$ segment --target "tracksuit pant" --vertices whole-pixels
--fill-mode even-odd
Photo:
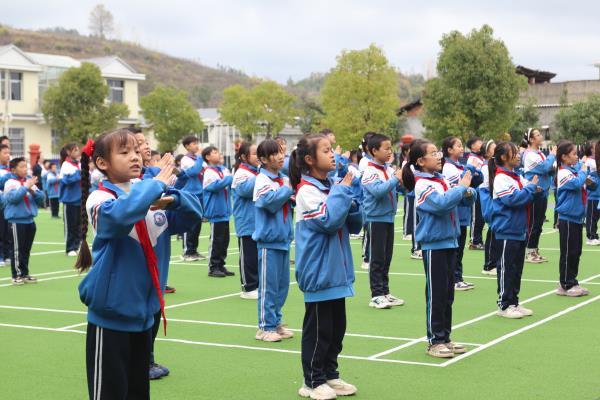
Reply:
[[[65,231],[66,247],[66,252],[74,251],[78,251],[81,243],[81,208],[80,204],[66,204],[65,202],[63,210],[63,215]]]
[[[197,224],[187,232],[183,233],[183,241],[182,239],[183,247],[183,255],[194,255],[198,253],[197,248],[198,248],[199,238],[201,231],[202,222],[200,219]]]
[[[49,198],[48,200],[50,204],[51,214],[52,217],[57,218],[59,217],[59,204],[60,206],[59,198]]]
[[[160,327],[161,321],[161,313],[159,310],[154,316],[154,323],[153,325],[151,335],[152,333],[151,349],[150,358],[150,365],[154,364],[155,363],[154,350],[155,341]]]
[[[305,303],[305,312],[302,331],[301,358],[305,385],[314,389],[330,380],[339,378],[338,365],[337,359],[342,350],[342,344],[346,329],[346,317],[345,298],[325,301]]]
[[[29,258],[36,232],[36,225],[33,221],[32,223],[24,224],[9,223],[10,228],[12,235],[12,239],[13,247],[10,255],[11,263],[11,272],[13,278],[20,277],[24,277],[29,275]]]
[[[464,249],[466,244],[467,230],[467,226],[460,226],[460,234],[458,242],[458,247],[456,250],[456,264],[454,272],[454,283],[463,282],[463,265]]]
[[[414,235],[413,213],[414,215],[414,197],[408,196],[404,196],[404,210],[403,233],[405,235]]]
[[[498,296],[497,305],[503,310],[507,308],[511,305],[518,306],[520,301],[518,297],[520,290],[526,247],[526,241],[496,239],[493,243],[493,253],[497,258],[496,262],[497,272],[497,290]]]
[[[258,247],[258,276],[259,280],[258,295],[258,325],[260,330],[267,331],[275,331],[278,325],[280,325],[282,320],[282,308],[287,298],[290,282],[290,273],[289,250],[283,250]]]
[[[483,230],[485,223],[482,212],[481,204],[479,195],[477,196],[472,207],[473,211],[471,226],[470,231],[470,236],[471,244],[478,245],[483,243]]]
[[[598,230],[598,221],[600,217],[600,211],[598,208],[599,200],[592,200],[588,199],[587,203],[586,212],[586,233],[587,239],[591,240],[595,239],[599,239]]]
[[[149,367],[152,336],[152,328],[142,332],[125,332],[106,329],[88,322],[86,341],[86,363],[89,400],[105,400],[126,399],[145,400],[150,398],[149,383]]]
[[[229,221],[222,221],[218,222],[210,222],[211,229],[209,251],[209,270],[217,270],[225,268],[225,261],[230,240],[229,225]]]
[[[582,251],[582,236],[583,228],[581,224],[559,219],[560,251],[559,270],[560,284],[563,289],[567,290],[574,286],[578,285],[577,277],[578,273],[580,258]]]
[[[393,254],[394,238],[394,224],[385,222],[368,222],[370,239],[370,264],[369,273],[371,293],[372,298],[389,294],[389,270]]]
[[[485,241],[484,254],[484,264],[483,269],[486,271],[490,271],[496,268],[494,256],[493,258],[492,253],[492,246],[494,238],[494,235],[491,229],[488,227]]]
[[[2,210],[0,210],[0,258],[7,260],[11,257],[11,255],[13,244],[12,234],[9,222],[4,218],[4,214]]]
[[[423,250],[423,259],[426,281],[425,293],[426,301],[426,313],[427,337],[430,345],[450,342],[450,337],[452,325],[452,307],[454,299],[454,271],[457,258],[456,253],[456,249],[450,249]]]
[[[542,228],[545,221],[546,213],[548,202],[547,196],[541,196],[534,199],[533,203],[529,206],[529,220],[530,228],[528,240],[526,245],[527,249],[537,249],[539,246],[539,242],[540,236],[542,232]]]
[[[363,225],[363,232],[364,232],[362,240],[362,258],[363,262],[369,263],[370,258],[369,254],[370,246],[370,237],[368,228],[368,224]]]
[[[250,292],[256,290],[258,287],[258,254],[257,243],[253,240],[251,236],[243,236],[238,238],[238,246],[240,251],[239,260],[241,287],[244,292]]]

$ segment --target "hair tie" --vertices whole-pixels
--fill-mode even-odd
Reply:
[[[91,159],[92,156],[94,152],[95,143],[92,139],[88,139],[88,140],[85,146],[83,147],[82,152],[84,153]]]

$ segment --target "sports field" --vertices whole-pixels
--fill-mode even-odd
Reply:
[[[356,268],[355,297],[347,300],[348,328],[340,363],[341,377],[358,387],[358,399],[599,399],[600,392],[600,247],[584,246],[579,275],[581,285],[590,288],[591,295],[580,298],[557,297],[554,293],[558,272],[558,234],[547,223],[541,242],[541,253],[549,258],[549,264],[525,264],[521,298],[536,314],[521,320],[501,319],[495,315],[496,278],[481,275],[483,252],[465,250],[465,279],[476,284],[475,290],[455,293],[453,340],[466,344],[471,351],[449,360],[438,360],[425,355],[425,323],[424,278],[422,261],[409,259],[410,242],[402,241],[400,212],[397,217],[396,237],[390,281],[391,292],[407,301],[403,307],[377,310],[368,307],[370,296],[367,272],[360,269],[360,240],[352,240]],[[240,299],[237,239],[232,235],[227,264],[236,273],[235,277],[222,279],[208,278],[206,262],[184,263],[180,261],[181,243],[174,240],[169,285],[176,287],[177,293],[166,295],[168,330],[166,338],[160,331],[156,352],[156,361],[170,368],[170,376],[150,383],[152,398],[160,399],[295,399],[302,380],[299,351],[304,304],[292,274],[290,293],[283,311],[285,322],[298,333],[295,338],[280,343],[268,344],[254,340],[257,302]],[[39,279],[38,284],[15,287],[10,284],[10,267],[0,268],[0,383],[2,399],[83,399],[87,397],[85,366],[85,340],[86,310],[79,300],[77,286],[81,278],[72,268],[75,259],[64,256],[63,227],[61,220],[51,220],[49,213],[42,211],[36,221],[38,229],[30,264],[30,272]],[[199,251],[206,254],[208,225],[204,225]]]

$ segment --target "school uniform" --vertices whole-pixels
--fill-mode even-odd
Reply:
[[[166,279],[163,274],[170,260],[171,235],[189,229],[192,223],[200,214],[200,208],[195,199],[188,193],[170,190],[160,181],[150,179],[134,184],[114,184],[105,180],[88,198],[86,208],[95,235],[92,247],[93,265],[78,287],[81,301],[88,307],[87,320],[86,358],[89,399],[121,399],[126,398],[149,399],[149,383],[148,366],[150,361],[151,333],[155,313],[164,309],[163,292]],[[175,198],[167,210],[149,210],[150,206],[164,193]]]
[[[9,260],[10,258],[11,248],[13,247],[12,240],[12,234],[10,229],[9,224],[4,215],[3,210],[0,210],[0,259],[5,260]],[[0,165],[0,194],[4,191],[4,187],[7,180],[13,176],[8,165]]]
[[[248,292],[255,291],[258,287],[258,253],[256,241],[251,237],[255,229],[255,217],[253,196],[255,183],[258,172],[257,168],[245,163],[241,163],[239,168],[234,173],[232,186],[233,198],[233,212],[235,228],[238,239],[238,246],[240,250],[239,262],[241,283],[243,291]]]
[[[532,150],[526,150],[523,155],[523,175],[526,182],[530,182],[536,174],[539,179],[538,186],[542,188],[541,195],[536,196],[534,202],[529,209],[530,230],[528,236],[527,249],[537,249],[539,246],[539,240],[542,230],[543,223],[545,222],[549,190],[551,185],[554,163],[556,159],[554,155],[545,156],[544,152]]]
[[[497,167],[494,179],[491,210],[492,215],[490,226],[494,233],[494,241],[492,245],[492,256],[498,271],[497,275],[498,289],[498,299],[497,303],[500,309],[504,310],[512,305],[519,306],[518,295],[520,291],[521,278],[524,264],[528,225],[528,209],[533,203],[537,196],[544,196],[536,191],[536,185],[530,184],[524,186],[517,174],[503,167]]]
[[[78,251],[81,243],[81,234],[80,230],[81,222],[81,174],[79,162],[71,160],[65,160],[62,165],[60,170],[59,197],[60,202],[63,203],[63,215],[65,231],[66,248],[66,252],[74,251]]]
[[[368,228],[370,239],[369,247],[370,263],[369,273],[372,298],[390,294],[389,287],[389,270],[393,254],[394,238],[394,220],[397,208],[397,187],[400,180],[394,175],[394,171],[390,166],[380,164],[373,160],[368,163],[363,174],[361,182],[363,186],[364,199],[363,203],[365,218]]]
[[[193,194],[197,197],[202,207],[202,195],[203,191],[202,174],[206,165],[202,157],[188,152],[181,160],[180,165],[181,172],[176,187],[181,187],[181,189]],[[201,230],[202,218],[199,218],[196,223],[190,231],[183,234],[183,255],[197,255],[198,241]]]
[[[582,250],[582,240],[583,224],[585,217],[585,207],[587,202],[586,193],[583,187],[586,181],[587,173],[572,167],[562,165],[557,173],[557,203],[556,207],[559,217],[560,253],[559,269],[560,283],[563,289],[567,290],[574,286],[578,285],[577,278],[580,258]]]
[[[24,186],[26,179],[20,178],[13,176],[5,182],[3,197],[5,207],[4,214],[12,234],[12,241],[13,247],[10,255],[12,278],[25,277],[29,275],[29,262],[30,254],[36,231],[36,226],[34,219],[38,214],[38,206],[43,207],[45,199],[44,192],[34,185],[30,190]]]
[[[455,284],[454,271],[457,259],[456,251],[460,232],[457,207],[466,195],[468,189],[461,185],[452,188],[442,174],[438,173],[433,174],[415,171],[415,207],[420,219],[415,232],[416,239],[421,245],[423,253],[423,259],[426,281],[426,290],[427,336],[429,344],[433,345],[450,342],[450,338],[452,323],[452,306],[454,299],[454,290]]]
[[[100,183],[105,177],[103,173],[97,168],[95,168],[90,174],[90,191],[92,192],[99,189],[98,188]]]
[[[473,203],[471,208],[472,214],[470,228],[470,238],[471,244],[476,245],[483,244],[483,238],[482,234],[485,223],[482,212],[481,201],[478,196],[473,199]],[[470,153],[467,161],[467,165],[472,172],[473,176],[471,187],[478,188],[482,183],[482,169],[485,163],[484,158],[478,154]]]
[[[51,214],[53,218],[58,218],[59,208],[59,191],[60,179],[58,175],[59,174],[49,171],[46,177],[46,188],[47,194],[50,204]]]
[[[489,167],[487,159],[483,165],[481,170],[482,172],[483,181],[478,190],[478,198],[481,204],[482,216],[488,227],[484,244],[484,263],[483,270],[490,271],[496,268],[491,254],[493,239],[493,231],[491,227],[492,209],[492,198],[490,194],[489,177]]]
[[[275,331],[282,318],[281,310],[286,300],[289,288],[290,279],[289,268],[289,245],[293,239],[291,207],[290,197],[294,194],[289,184],[289,179],[280,173],[274,174],[262,168],[256,178],[253,195],[253,199],[255,203],[255,230],[251,237],[257,242],[258,256],[258,275],[259,279],[258,312],[259,329],[265,331]]]
[[[598,208],[600,204],[600,176],[596,168],[596,163],[594,158],[590,157],[586,161],[585,165],[588,167],[589,176],[593,182],[591,185],[586,185],[587,200],[586,209],[586,215],[585,219],[586,223],[586,236],[588,240],[599,239],[598,230],[598,221],[600,217],[600,212]]]
[[[368,225],[365,221],[364,214],[364,206],[363,209],[363,226],[362,249],[361,257],[364,263],[369,263],[369,256],[370,240],[369,236]],[[372,161],[372,157],[367,153],[363,152],[361,160],[359,161],[358,168],[359,175],[361,178],[361,180],[368,163]],[[364,200],[364,190],[362,190],[362,182],[361,184],[361,205]]]
[[[329,178],[323,182],[310,176],[303,175],[297,190],[296,201],[297,220],[295,228],[296,234],[296,260],[295,269],[297,282],[304,296],[305,310],[302,333],[301,357],[305,384],[314,389],[330,380],[339,378],[337,358],[342,349],[342,343],[346,328],[345,298],[354,296],[353,284],[355,279],[353,261],[349,238],[349,233],[359,233],[362,227],[362,212],[358,203],[353,199],[354,193],[351,187],[333,184],[336,180]]]
[[[225,261],[230,240],[229,221],[231,214],[231,201],[229,190],[233,179],[228,169],[222,166],[211,166],[205,168],[203,176],[203,192],[202,197],[204,213],[204,217],[207,218],[211,225],[211,229],[209,251],[209,271],[225,270]]]

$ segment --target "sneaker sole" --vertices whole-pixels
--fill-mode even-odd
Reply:
[[[27,284],[37,284],[37,281],[25,281],[22,283]]]
[[[473,289],[473,287],[469,287],[457,288],[455,286],[455,291],[467,291]]]
[[[522,314],[519,316],[511,316],[504,314],[499,314],[497,313],[496,315],[503,318],[510,319],[522,319],[524,316]]]
[[[440,354],[432,353],[428,351],[426,353],[430,356],[437,358],[452,358],[454,357],[454,353],[444,354]]]
[[[391,305],[388,305],[380,306],[375,303],[369,303],[369,307],[377,309],[387,309],[391,308]]]

